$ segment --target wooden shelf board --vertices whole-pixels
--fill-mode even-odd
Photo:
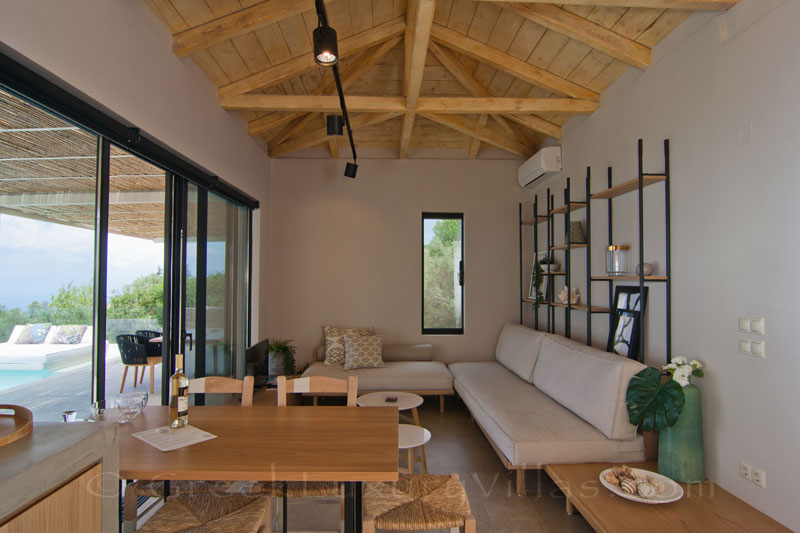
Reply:
[[[568,249],[568,245],[560,245],[556,246],[551,246],[551,250],[566,250]],[[571,245],[571,248],[575,249],[576,248],[584,248],[588,245],[585,243],[575,243]]]
[[[533,299],[527,298],[522,298],[522,302],[529,303],[535,303],[537,302]]]
[[[639,181],[637,177],[633,179],[600,192],[591,195],[591,199],[610,199],[637,190],[639,186]],[[645,175],[643,179],[643,186],[647,186],[665,181],[667,177],[664,175]]]
[[[549,273],[545,271],[544,270],[543,275],[559,276],[564,275],[565,275],[565,272],[559,271],[553,271]]]
[[[570,202],[569,207],[569,212],[573,211],[587,207],[587,202]],[[562,206],[555,209],[551,210],[550,214],[565,214],[568,210],[567,204]]]
[[[525,219],[521,221],[522,226],[523,225],[534,225],[539,223],[546,222],[551,217],[544,215],[540,215],[534,218],[526,219]]]
[[[590,278],[594,281],[638,281],[640,276],[632,275],[626,275],[624,276],[593,276]],[[645,276],[643,281],[660,282],[664,282],[668,280],[667,276]]]
[[[606,313],[611,312],[609,308],[594,306],[591,311],[593,313]],[[572,310],[583,311],[585,312],[588,311],[588,306],[581,304],[573,304],[571,307]],[[568,308],[567,304],[563,304],[559,302],[552,302],[550,305],[561,308]]]

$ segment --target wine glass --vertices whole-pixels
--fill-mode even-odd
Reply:
[[[134,419],[141,411],[143,407],[143,402],[141,393],[124,393],[118,395],[116,399],[116,408],[119,414],[119,421],[121,424],[126,423]]]
[[[111,419],[111,414],[109,410],[110,406],[112,402],[108,400],[100,400],[91,404],[90,409],[90,413],[89,420],[93,421],[98,422],[106,421]]]

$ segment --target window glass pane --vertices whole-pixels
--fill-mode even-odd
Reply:
[[[91,396],[93,295],[94,227],[97,137],[7,93],[0,90],[0,273],[0,404],[17,404],[31,408],[37,421],[57,421],[64,410],[77,410],[79,416],[87,415]]]
[[[461,281],[461,275],[463,232],[463,219],[461,215],[425,215],[423,217],[423,332],[450,332],[455,333],[463,330],[463,287]]]
[[[162,343],[152,341],[163,334],[163,285],[165,186],[165,171],[113,144],[110,149],[109,218],[107,276],[107,313],[106,398],[114,399],[124,385],[124,392],[141,391],[155,391],[150,399],[155,405],[160,403],[161,366],[155,365],[161,355]],[[141,368],[129,366],[145,353],[153,367]],[[137,348],[134,344],[141,345],[145,348]]]

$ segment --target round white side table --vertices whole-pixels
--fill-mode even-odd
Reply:
[[[405,424],[399,424],[398,431],[398,446],[399,450],[407,450],[407,470],[403,473],[413,474],[414,470],[415,454],[414,450],[419,448],[420,452],[420,460],[422,467],[424,473],[428,473],[426,459],[424,450],[424,446],[431,438],[431,434],[429,430],[420,426]],[[398,469],[403,472],[402,468]]]
[[[364,394],[357,399],[357,406],[368,406],[395,407],[400,411],[407,410],[411,410],[414,424],[419,426],[420,422],[417,408],[423,403],[423,398],[416,394],[405,392],[376,392]],[[387,402],[386,397],[397,397],[397,402]],[[403,414],[403,418],[406,418]]]

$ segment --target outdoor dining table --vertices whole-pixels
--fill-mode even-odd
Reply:
[[[130,422],[120,426],[120,475],[123,479],[142,480],[274,481],[336,481],[345,483],[345,532],[361,532],[362,481],[396,481],[398,477],[397,443],[398,439],[397,413],[380,407],[298,406],[194,406],[189,409],[189,424],[213,434],[216,438],[165,453],[130,434],[167,425],[170,408],[163,406],[145,407],[141,414]]]

